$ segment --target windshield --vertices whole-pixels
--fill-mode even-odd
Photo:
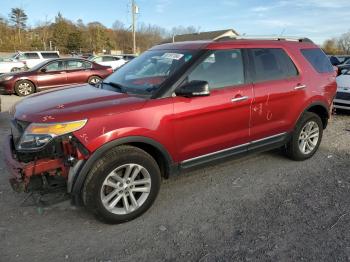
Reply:
[[[196,51],[192,50],[155,50],[153,51],[148,51],[126,64],[104,80],[101,88],[110,90],[114,90],[118,92],[122,90],[124,92],[145,95],[152,95],[159,88],[162,83],[166,80],[185,64],[192,59]]]

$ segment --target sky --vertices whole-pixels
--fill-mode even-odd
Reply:
[[[148,24],[155,24],[168,29],[177,26],[194,26],[202,31],[206,31],[232,28],[241,34],[256,36],[260,35],[297,36],[309,37],[318,44],[322,44],[324,40],[338,36],[350,30],[350,0],[226,0],[135,0],[140,9],[137,21]],[[0,0],[0,15],[7,17],[12,7],[19,7],[24,9],[28,16],[29,25],[34,26],[43,21],[53,21],[56,14],[60,12],[67,18],[73,21],[80,19],[85,23],[98,21],[108,27],[112,26],[114,21],[118,20],[129,26],[131,22],[130,0]]]

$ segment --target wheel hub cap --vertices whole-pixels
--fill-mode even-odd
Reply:
[[[24,95],[29,95],[31,93],[32,87],[27,83],[21,83],[18,87],[19,92]]]

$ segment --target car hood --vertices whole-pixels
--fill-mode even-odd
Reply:
[[[141,108],[146,101],[146,99],[126,94],[97,88],[90,85],[82,85],[80,86],[74,86],[63,88],[58,88],[52,91],[43,92],[32,95],[22,100],[13,106],[10,112],[16,119],[24,121],[40,123],[45,122],[60,122],[71,121],[116,114]]]

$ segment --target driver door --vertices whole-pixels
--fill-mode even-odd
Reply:
[[[38,89],[45,89],[53,87],[62,86],[66,85],[67,83],[67,77],[64,65],[64,61],[58,60],[60,61],[54,61],[49,63],[45,66],[39,70],[37,77],[37,85]]]
[[[229,50],[216,50],[211,53],[198,65],[188,75],[185,82],[190,82],[193,80],[200,80],[209,82],[210,96],[204,96],[192,97],[190,98],[177,96],[173,98],[174,102],[174,130],[178,154],[178,159],[182,162],[182,166],[191,165],[199,161],[205,161],[209,158],[221,157],[225,154],[237,153],[246,151],[249,140],[250,109],[253,96],[253,89],[251,83],[246,83],[244,75],[243,52],[239,49],[231,49]]]

